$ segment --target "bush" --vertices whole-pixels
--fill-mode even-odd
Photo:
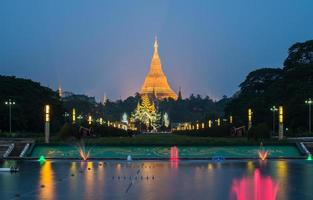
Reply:
[[[65,140],[74,135],[74,131],[75,129],[71,124],[67,123],[65,123],[62,127],[59,133],[59,137],[61,140]]]
[[[267,124],[265,123],[261,123],[259,124],[255,125],[257,126],[252,126],[248,132],[248,138],[252,138],[256,140],[256,141],[262,139],[260,140],[265,139],[271,138],[270,137],[270,130]]]

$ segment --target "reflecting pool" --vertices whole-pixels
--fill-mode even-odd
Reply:
[[[0,163],[1,167],[16,166],[20,168],[20,173],[0,173],[0,189],[1,199],[123,199],[221,199],[241,200],[282,199],[313,199],[313,162],[304,160],[245,160],[207,161],[203,160],[193,161],[179,160],[176,156],[176,149],[172,149],[173,158],[166,161],[111,161],[95,160],[91,161],[63,160],[48,160],[42,163],[37,161],[4,161]]]

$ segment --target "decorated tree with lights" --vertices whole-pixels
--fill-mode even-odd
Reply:
[[[152,103],[147,95],[143,95],[140,102],[138,102],[137,106],[134,112],[132,113],[131,118],[132,118],[131,121],[136,122],[137,122],[141,125],[142,124],[149,130],[153,129],[152,130],[153,132],[157,131],[160,125],[161,116],[158,112],[153,101]]]

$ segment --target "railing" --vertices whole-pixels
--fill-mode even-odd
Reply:
[[[310,153],[307,149],[303,142],[300,142],[300,145],[306,154],[306,155],[310,155]]]
[[[15,144],[14,146],[14,143],[11,143],[8,148],[7,150],[3,155],[4,158],[8,157],[10,153],[11,153],[14,148]]]
[[[30,145],[28,142],[24,147],[21,153],[20,153],[19,157],[24,157],[24,156],[28,149]]]

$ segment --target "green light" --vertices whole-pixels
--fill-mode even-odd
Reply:
[[[38,160],[40,163],[44,163],[46,160],[44,156],[42,155],[41,155]]]
[[[313,160],[312,156],[313,155],[309,154],[306,160],[311,161]]]

